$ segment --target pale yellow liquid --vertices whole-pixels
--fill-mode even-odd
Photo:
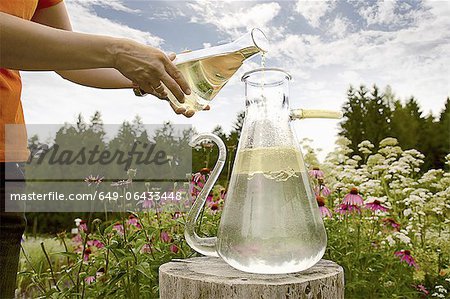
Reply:
[[[326,235],[322,221],[307,177],[307,173],[301,165],[302,161],[300,153],[295,147],[270,147],[266,148],[244,149],[239,151],[230,183],[221,220],[218,237],[218,252],[221,257],[234,267],[246,272],[274,274],[279,273],[290,273],[304,270],[315,264],[324,254],[326,243]]]
[[[302,159],[299,150],[293,147],[269,147],[265,148],[244,149],[239,152],[234,169],[235,172],[241,174],[247,174],[250,178],[256,174],[261,174],[270,179],[274,179],[277,181],[281,181],[289,179],[292,176],[301,171],[300,166],[300,162]]]
[[[209,57],[199,60],[190,61],[185,63],[177,64],[177,67],[181,72],[189,85],[192,93],[185,96],[185,103],[181,105],[177,104],[178,102],[172,93],[166,88],[169,100],[173,103],[188,110],[199,111],[203,110],[229,80],[242,64],[244,60],[261,51],[255,47],[249,47],[238,51],[231,53]]]

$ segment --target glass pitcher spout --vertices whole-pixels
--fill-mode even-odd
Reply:
[[[209,256],[218,256],[216,249],[217,237],[202,237],[198,236],[195,230],[197,221],[200,216],[206,202],[207,197],[214,185],[222,170],[226,160],[226,146],[220,138],[213,134],[205,133],[194,136],[190,142],[190,146],[193,147],[203,142],[212,141],[219,147],[219,156],[215,166],[211,172],[203,188],[195,199],[194,203],[187,216],[184,235],[187,242],[191,248],[204,255]]]
[[[293,120],[297,119],[316,118],[342,119],[343,115],[341,112],[337,111],[324,110],[306,109],[292,109],[290,115],[291,119]]]
[[[202,111],[209,103],[216,96],[229,80],[241,66],[245,60],[259,53],[267,52],[268,46],[268,41],[263,32],[259,29],[255,28],[250,32],[233,42],[218,46],[178,54],[174,62],[179,70],[187,81],[192,91],[191,95],[186,95],[184,104],[180,103],[166,87],[168,98],[173,105],[192,111]]]

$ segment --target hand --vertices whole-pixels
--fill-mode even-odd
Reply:
[[[192,117],[195,113],[195,111],[193,110],[186,110],[186,109],[181,107],[177,107],[171,102],[170,102],[168,98],[164,98],[163,100],[167,100],[170,104],[171,107],[176,114],[183,114],[184,116],[188,118]],[[210,110],[210,106],[208,104],[203,110],[203,111],[207,111]]]
[[[195,113],[195,111],[191,110],[185,110],[187,109],[181,107],[177,107],[172,103],[170,101],[167,97],[167,93],[163,90],[163,93],[156,92],[154,89],[152,91],[147,93],[154,95],[159,98],[159,99],[168,101],[171,107],[176,114],[182,114],[188,118],[192,117]],[[176,58],[176,54],[175,53],[171,53],[167,55],[170,60],[171,61],[172,61]],[[203,110],[205,111],[210,110],[210,106],[208,104]],[[133,87],[136,87],[140,88],[135,82]]]
[[[189,95],[191,92],[185,79],[181,73],[172,62],[171,60],[175,59],[175,55],[168,56],[160,50],[153,47],[147,46],[128,40],[124,40],[119,47],[115,56],[115,68],[121,72],[125,76],[146,92],[161,98],[167,97],[163,84],[168,88],[180,103],[184,103],[184,94]]]
[[[171,107],[176,114],[182,114],[186,117],[190,118],[191,117],[195,114],[195,111],[193,110],[187,110],[186,112],[186,109],[181,107],[176,107],[167,97],[167,95],[163,96],[165,97],[160,97],[158,96],[160,99],[167,100],[170,104]],[[170,53],[168,56],[171,61],[172,61],[176,58],[176,54],[174,53]],[[207,111],[205,110],[210,110],[210,106],[208,105],[202,110]],[[190,52],[188,51],[185,51],[182,53],[186,52]]]

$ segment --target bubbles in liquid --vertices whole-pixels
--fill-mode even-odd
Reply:
[[[248,179],[251,180],[255,174],[260,173],[268,179],[272,179],[279,182],[286,181],[292,177],[299,177],[296,173],[300,172],[300,167],[298,162],[301,158],[298,150],[292,147],[281,147],[275,148],[257,149],[244,149],[240,151],[236,165],[236,171],[240,173],[248,172]]]
[[[302,271],[314,265],[322,256],[325,250],[326,242],[326,235],[322,221],[310,187],[306,171],[302,170],[300,152],[292,147],[272,147],[270,148],[242,149],[238,154],[233,175],[228,192],[219,230],[218,251],[221,257],[234,267],[243,271],[258,273],[288,273]]]

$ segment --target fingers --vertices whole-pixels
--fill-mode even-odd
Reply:
[[[157,92],[152,88],[153,89],[149,92],[148,93],[152,95],[161,99],[165,98],[167,95],[161,94]]]
[[[170,76],[167,73],[162,75],[161,80],[166,87],[170,90],[175,97],[180,103],[184,103],[184,94],[178,83]]]
[[[175,60],[176,56],[176,54],[174,53],[169,53],[167,56],[170,60],[171,61]]]
[[[156,92],[161,95],[165,95],[164,97],[168,96],[167,95],[167,93],[165,92],[163,84],[160,81],[160,84],[156,87],[154,87],[155,92]]]
[[[154,92],[155,92],[153,87],[151,83],[145,82],[143,82],[139,84],[138,87],[145,92],[149,94],[154,94]]]
[[[191,94],[191,91],[188,84],[186,80],[182,74],[178,69],[171,61],[167,60],[166,62],[165,60],[165,67],[166,71],[169,75],[181,88],[184,93],[188,95]]]
[[[156,77],[153,77],[149,78],[150,82],[146,83],[144,83],[146,88],[143,87],[145,86],[140,86],[148,93],[155,93],[159,94],[156,96],[161,97],[167,97],[167,93],[164,89],[164,86],[160,80]],[[146,89],[147,87],[148,89],[148,90]]]
[[[187,110],[186,112],[186,109],[182,107],[178,107],[176,106],[171,102],[169,102],[171,107],[176,114],[182,114],[186,117],[188,118],[192,117],[195,113],[195,111],[191,110]]]
[[[186,110],[186,109],[182,107],[178,107],[173,104],[173,103],[169,101],[169,103],[171,107],[176,114],[183,114]]]

